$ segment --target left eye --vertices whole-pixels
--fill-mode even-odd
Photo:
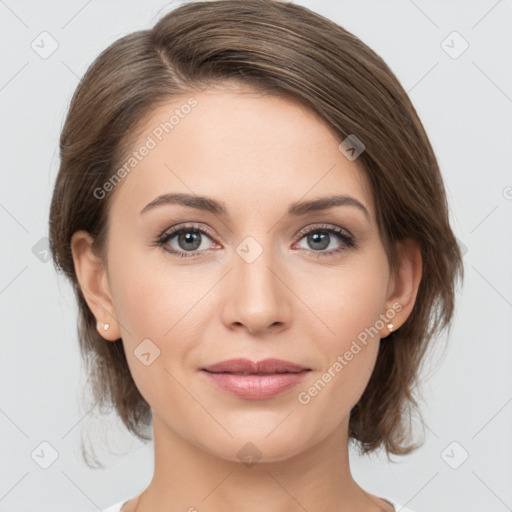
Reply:
[[[335,250],[338,248],[332,246],[333,239],[343,239],[342,235],[333,230],[329,229],[314,229],[305,234],[300,240],[306,239],[306,240],[310,247],[304,247],[307,249],[312,249],[315,251],[323,251],[327,249]]]

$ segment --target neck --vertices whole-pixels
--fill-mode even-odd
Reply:
[[[265,461],[263,454],[260,460],[253,463],[221,458],[189,442],[167,427],[160,417],[153,416],[155,462],[153,478],[148,487],[139,497],[134,512],[144,512],[152,510],[183,510],[194,512],[205,510],[216,512],[228,509],[241,508],[247,512],[265,511],[272,512],[283,512],[313,510],[320,512],[336,510],[342,512],[353,510],[375,511],[386,510],[385,504],[377,498],[367,493],[354,481],[350,472],[348,449],[348,419],[330,436],[318,444],[287,459],[278,461]]]

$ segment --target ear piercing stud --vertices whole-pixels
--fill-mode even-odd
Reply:
[[[394,327],[395,326],[391,323],[388,323],[387,326],[388,329],[390,333],[391,333]]]
[[[102,324],[103,326],[103,330],[106,331],[109,329],[110,325],[109,323],[104,323]],[[101,324],[102,323],[98,322],[98,329]]]

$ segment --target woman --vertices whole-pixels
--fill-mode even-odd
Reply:
[[[269,0],[191,2],[165,15],[151,30],[135,32],[115,42],[93,62],[74,94],[60,141],[61,162],[50,211],[51,249],[56,266],[68,276],[75,289],[80,312],[79,339],[99,404],[112,403],[128,430],[145,440],[144,427],[152,426],[155,456],[154,477],[144,492],[114,505],[108,511],[210,510],[407,511],[391,499],[373,495],[361,488],[351,475],[348,452],[350,441],[365,454],[383,447],[388,454],[406,454],[417,448],[408,428],[419,366],[435,336],[451,323],[457,279],[463,277],[461,255],[449,223],[445,193],[437,161],[415,109],[390,69],[375,53],[345,29],[301,6]]]

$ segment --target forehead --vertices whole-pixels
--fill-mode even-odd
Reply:
[[[263,206],[284,206],[303,198],[335,193],[350,194],[362,202],[373,216],[373,206],[368,184],[357,162],[348,160],[340,151],[338,147],[342,139],[317,115],[298,103],[285,98],[265,95],[248,88],[230,86],[211,88],[176,97],[152,112],[140,124],[137,139],[130,149],[130,154],[122,164],[127,171],[116,193],[116,202],[125,207],[142,207],[160,193],[180,192],[217,197],[227,204],[236,203],[237,208],[255,209]],[[131,154],[132,166],[127,164]]]

